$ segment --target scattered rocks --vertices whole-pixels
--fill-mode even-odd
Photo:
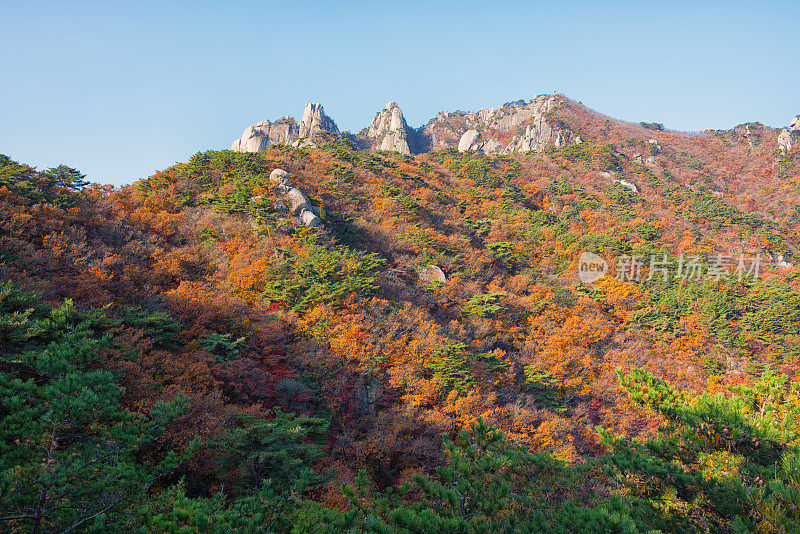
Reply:
[[[788,127],[790,131],[800,131],[800,115],[797,115],[795,118],[790,121]]]
[[[300,221],[307,226],[312,227],[320,227],[323,223],[319,216],[319,211],[311,205],[307,197],[298,189],[291,186],[291,178],[288,172],[282,169],[276,168],[270,173],[270,182],[276,184],[274,190],[276,195],[283,198],[276,200],[273,206],[276,212],[281,213],[289,213],[299,217]],[[251,201],[261,200],[262,196],[252,197]]]

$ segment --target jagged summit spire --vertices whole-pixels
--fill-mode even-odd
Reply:
[[[340,132],[335,122],[325,114],[322,104],[318,103],[308,103],[305,108],[299,128],[299,137],[313,137],[313,135],[321,131],[326,131],[336,133]]]
[[[326,115],[321,103],[308,103],[305,107],[302,119],[299,125],[292,117],[283,117],[279,120],[274,122],[268,121],[262,121],[254,124],[246,129],[241,137],[233,141],[231,150],[239,152],[255,152],[261,150],[266,150],[273,144],[296,144],[300,138],[310,138],[320,131],[326,131],[339,134],[339,130],[334,120]],[[303,147],[311,142],[304,143]]]
[[[383,110],[379,111],[375,116],[366,133],[367,140],[372,147],[381,150],[389,150],[407,154],[411,153],[408,141],[410,130],[406,122],[397,102],[391,101],[386,104]]]
[[[553,121],[548,118],[564,98],[554,95],[540,95],[529,101],[509,102],[498,108],[456,113],[441,112],[421,129],[409,128],[397,101],[389,101],[374,117],[370,124],[357,137],[358,147],[394,151],[407,154],[457,147],[461,150],[474,150],[494,154],[533,151],[540,151],[547,147],[580,140],[563,122]],[[312,137],[322,131],[340,134],[338,126],[325,112],[321,103],[307,103],[300,124],[288,117],[275,122],[265,121],[257,123],[247,129],[240,139],[235,140],[231,148],[236,151],[252,151],[265,150],[273,144],[287,144],[304,147],[314,145]],[[800,129],[800,121],[796,120],[788,128]]]

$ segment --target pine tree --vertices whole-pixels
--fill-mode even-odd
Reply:
[[[4,349],[0,369],[0,522],[9,531],[59,532],[92,525],[99,526],[112,518],[121,525],[131,520],[130,510],[141,503],[158,477],[174,468],[179,458],[172,452],[155,464],[141,463],[138,458],[140,451],[159,436],[165,424],[185,411],[185,403],[180,397],[169,403],[160,403],[149,413],[137,416],[120,408],[122,392],[111,373],[96,367],[98,357],[111,340],[111,334],[95,331],[91,314],[78,313],[70,300],[47,314],[42,307],[27,309],[29,297],[6,286],[0,294],[0,324],[27,323],[37,325],[30,330],[36,335],[19,335],[19,329],[5,330],[3,337]]]

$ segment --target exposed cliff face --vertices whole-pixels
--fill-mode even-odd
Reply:
[[[261,150],[266,150],[270,145],[277,144],[289,144],[298,138],[299,128],[294,119],[290,118],[283,118],[275,122],[265,121],[254,124],[246,129],[240,139],[233,140],[231,150],[239,152],[255,152]]]
[[[335,133],[339,133],[339,129],[333,120],[325,114],[322,104],[316,103],[308,103],[305,108],[302,119],[299,126],[299,138],[307,137],[312,138],[317,132],[324,131]]]
[[[783,153],[790,151],[793,145],[793,137],[792,133],[789,129],[785,128],[779,133],[777,140],[779,148]]]
[[[494,154],[534,151],[540,151],[550,146],[559,146],[573,140],[574,135],[551,114],[558,108],[561,98],[553,95],[539,95],[531,101],[504,105],[499,108],[465,112],[441,112],[420,130],[410,128],[396,102],[390,102],[376,114],[370,125],[358,135],[358,144],[363,148],[394,151],[404,154],[419,153],[447,148],[457,148],[462,151],[473,150]],[[264,121],[249,127],[240,138],[233,142],[231,150],[251,152],[266,149],[273,144],[291,144],[295,146],[312,146],[312,136],[322,131],[340,133],[336,123],[326,115],[321,104],[308,103],[299,125],[292,119],[282,119],[276,122]]]
[[[325,114],[322,104],[308,103],[306,107],[300,125],[292,117],[285,117],[275,122],[267,121],[258,122],[247,128],[239,139],[234,140],[231,146],[231,150],[239,152],[255,152],[261,150],[267,150],[269,146],[276,144],[297,144],[301,138],[310,138],[319,131],[339,132],[338,128],[333,120]],[[304,146],[311,142],[304,140]]]
[[[800,140],[800,114],[790,121],[787,127],[782,129],[777,138],[779,149],[784,153],[790,151],[795,144]]]
[[[423,128],[421,134],[430,150],[449,148],[457,148],[462,151],[477,150],[489,153],[502,153],[539,151],[549,146],[559,146],[569,141],[573,135],[566,128],[554,126],[548,119],[548,114],[556,110],[560,97],[542,94],[529,103],[505,105],[497,109],[485,109],[475,112],[441,112]]]
[[[388,102],[384,109],[377,113],[364,135],[364,140],[369,147],[374,149],[395,151],[404,154],[411,154],[409,140],[413,134],[413,130],[409,128],[399,107],[396,102]]]

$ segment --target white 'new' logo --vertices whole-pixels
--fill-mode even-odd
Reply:
[[[580,255],[578,266],[578,274],[581,282],[588,284],[596,281],[604,277],[608,269],[608,263],[600,256],[590,252],[585,252]]]

